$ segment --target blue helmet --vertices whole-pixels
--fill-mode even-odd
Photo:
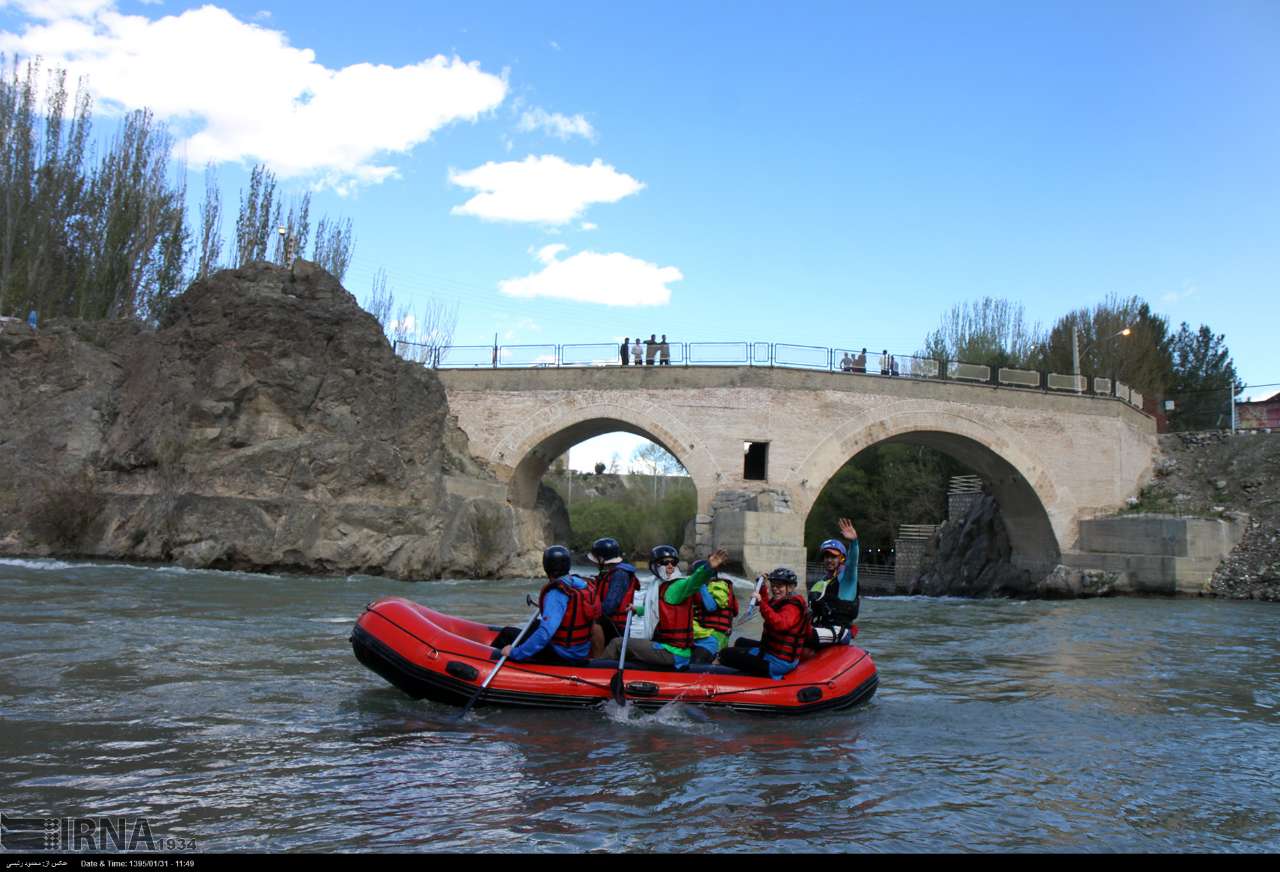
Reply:
[[[571,555],[568,549],[559,545],[554,545],[547,548],[544,552],[542,561],[544,570],[549,578],[560,578],[568,574],[571,568]]]
[[[672,559],[678,562],[679,558],[678,551],[673,547],[669,545],[660,545],[653,548],[651,552],[649,566],[650,570],[655,576],[659,575],[657,567],[660,561],[666,559]]]
[[[621,557],[621,547],[616,539],[609,537],[596,539],[592,545],[589,553],[592,560],[598,564],[603,564],[610,560]]]
[[[819,548],[819,555],[829,551],[836,553],[842,561],[847,559],[847,550],[845,545],[837,539],[829,539],[822,542]]]

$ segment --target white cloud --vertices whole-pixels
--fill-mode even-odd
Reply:
[[[47,21],[69,18],[89,18],[97,12],[114,7],[116,0],[0,0],[0,7],[16,7],[29,17]]]
[[[532,132],[540,130],[566,141],[573,136],[581,136],[590,141],[595,142],[596,133],[591,124],[580,113],[571,117],[558,113],[550,113],[539,107],[532,110],[523,112],[517,124],[517,130],[521,132]]]
[[[1195,295],[1198,291],[1198,286],[1193,283],[1187,283],[1182,291],[1171,291],[1161,296],[1160,303],[1164,305],[1175,305]]]
[[[592,222],[583,222],[580,227],[581,230],[586,231],[592,231],[598,229],[598,225]]]
[[[548,244],[536,252],[535,256],[537,260],[545,265],[553,263],[561,252],[567,250],[568,246],[562,243]]]
[[[451,183],[480,192],[465,203],[452,209],[453,214],[474,216],[487,220],[543,223],[559,225],[574,221],[591,204],[616,202],[643,189],[644,184],[597,159],[589,165],[574,165],[555,155],[530,156],[519,162],[489,163],[468,171],[450,171],[449,178]]]
[[[211,5],[156,19],[118,13],[113,3],[96,0],[19,0],[20,9],[43,23],[29,23],[21,33],[0,32],[0,51],[27,57],[42,56],[48,66],[63,66],[74,77],[86,75],[101,107],[151,108],[158,116],[195,132],[182,144],[190,162],[265,161],[282,177],[314,176],[338,188],[381,181],[396,173],[387,156],[406,153],[449,123],[476,120],[506,99],[506,77],[483,72],[477,64],[438,55],[401,68],[364,62],[333,70],[317,62],[314,51],[291,46],[285,33],[240,20],[226,10]]]
[[[524,298],[545,297],[616,306],[664,305],[670,301],[671,291],[667,284],[684,279],[676,267],[663,267],[620,253],[581,252],[560,261],[557,256],[567,248],[559,243],[541,248],[534,256],[545,266],[541,271],[527,276],[498,282],[500,291],[509,296]]]

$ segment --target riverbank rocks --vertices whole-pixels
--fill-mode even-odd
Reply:
[[[515,509],[505,500],[505,488],[466,451],[467,437],[452,423],[443,389],[432,371],[395,357],[379,325],[329,273],[301,260],[290,269],[262,263],[216,273],[174,299],[154,331],[129,323],[53,322],[37,333],[4,325],[0,343],[0,553],[51,554],[166,561],[211,568],[385,574],[403,578],[520,576],[537,574],[549,527],[541,513]],[[73,519],[51,534],[50,517]]]
[[[1162,435],[1159,439],[1161,455],[1155,466],[1157,477],[1143,493],[1142,503],[1160,510],[1171,508],[1180,516],[1210,517],[1242,512],[1251,517],[1249,525],[1240,541],[1214,573],[1203,595],[1280,602],[1280,575],[1275,568],[1280,562],[1280,452],[1280,433],[1211,431]]]
[[[1111,596],[1117,593],[1122,580],[1118,573],[1096,570],[1082,570],[1058,564],[1050,574],[1036,584],[1036,592],[1040,597],[1048,599],[1068,599]]]

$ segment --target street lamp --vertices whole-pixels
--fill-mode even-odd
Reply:
[[[278,231],[282,243],[281,247],[283,259],[282,266],[290,266],[293,254],[292,250],[296,241],[295,237],[288,235],[288,229],[284,226],[279,226]]]
[[[1079,331],[1078,327],[1073,326],[1073,371],[1077,392],[1081,393],[1080,382],[1081,375],[1080,368],[1080,358],[1092,350],[1114,339],[1131,335],[1132,329],[1127,326],[1113,334],[1095,341],[1085,348],[1082,353],[1079,349]]]

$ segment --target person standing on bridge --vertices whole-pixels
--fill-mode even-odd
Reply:
[[[638,367],[642,365],[642,357],[641,342],[639,337],[637,334],[633,347],[631,356],[634,365]]]
[[[665,334],[663,334],[659,346],[660,365],[670,365],[671,360],[670,347]]]
[[[818,645],[842,642],[858,615],[860,604],[858,585],[858,566],[860,550],[858,535],[850,519],[841,517],[838,522],[841,535],[849,545],[834,539],[827,539],[820,544],[820,558],[825,574],[823,579],[809,588],[808,597],[816,639],[810,639]]]
[[[620,354],[621,365],[625,367],[629,365],[630,344],[630,338],[625,336],[619,350]]]
[[[656,334],[651,334],[651,337],[645,341],[645,365],[650,366],[654,365],[659,343],[656,338]]]

